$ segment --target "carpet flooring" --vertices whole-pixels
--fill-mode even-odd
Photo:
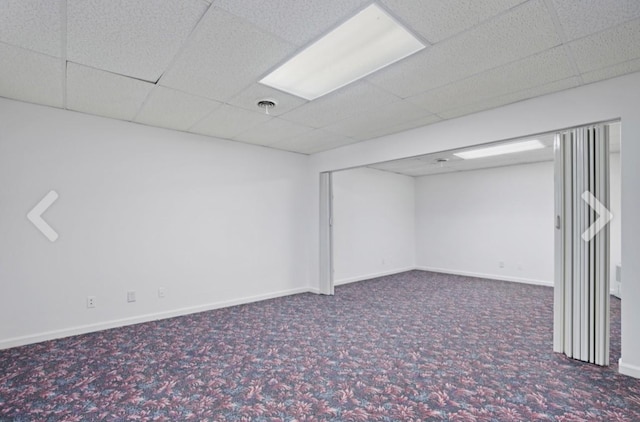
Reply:
[[[552,352],[552,288],[415,271],[405,273],[337,287],[335,297],[303,294],[0,351],[0,421],[182,420],[243,421],[405,421],[416,420],[487,421],[581,420],[640,421],[640,380],[618,375],[616,365],[603,368],[574,361]],[[612,297],[612,328],[611,361],[615,364],[620,355],[620,301]]]

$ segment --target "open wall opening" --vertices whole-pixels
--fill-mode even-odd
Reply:
[[[446,151],[380,163],[333,173],[334,252],[334,284],[365,279],[410,268],[552,286],[554,279],[554,169],[553,140],[555,131],[490,144],[496,145],[536,139],[544,145],[541,149],[465,161],[454,154],[465,149]],[[611,225],[611,292],[619,295],[621,274],[620,155],[620,122],[611,124],[611,211],[614,215]],[[412,213],[408,211],[408,204],[415,206]],[[413,193],[407,191],[408,185],[413,185]],[[384,256],[393,256],[389,262]]]
[[[340,284],[402,271],[398,268],[381,271],[386,262],[384,257],[377,262],[378,257],[390,252],[400,254],[399,259],[406,263],[413,262],[416,269],[556,287],[556,294],[564,282],[558,278],[558,254],[564,255],[563,249],[558,247],[555,235],[560,223],[556,223],[558,186],[559,173],[557,148],[561,137],[553,132],[478,146],[392,161],[333,173],[332,197],[333,260],[335,267],[333,283]],[[602,260],[605,275],[601,285],[608,304],[610,278],[611,292],[620,297],[621,288],[620,143],[620,121],[600,125],[608,135],[597,142],[608,142],[601,150],[607,153],[604,183],[599,184],[597,193],[616,217],[616,228],[607,227],[604,250],[609,257]],[[581,203],[573,206],[581,209],[587,206]],[[609,352],[608,339],[603,346]],[[608,358],[599,362],[607,366]],[[389,242],[397,247],[388,249]]]

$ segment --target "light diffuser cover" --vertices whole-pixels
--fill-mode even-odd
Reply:
[[[425,45],[376,4],[372,4],[323,37],[318,40],[276,69],[260,81],[263,84],[309,100],[313,100],[370,74],[425,48]]]

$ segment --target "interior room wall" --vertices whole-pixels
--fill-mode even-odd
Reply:
[[[415,179],[411,177],[373,169],[362,168],[333,173],[333,203],[334,285],[342,284],[408,270],[415,268]]]
[[[418,178],[416,186],[416,221],[417,267],[427,270],[547,285],[553,285],[554,267],[554,162],[541,162],[531,164],[510,166],[426,176]]]
[[[553,250],[554,246],[553,216],[554,212],[554,162],[535,163],[419,177],[416,184],[416,263],[418,267],[427,270],[553,286],[554,270]],[[610,276],[612,293],[617,294],[619,290],[616,280],[616,265],[621,264],[620,171],[620,153],[612,153],[610,157],[611,190],[610,209],[614,216],[610,227],[611,263]]]
[[[640,247],[640,190],[637,185],[640,178],[640,166],[636,165],[640,158],[640,118],[637,112],[640,107],[640,72],[623,76],[551,94],[407,131],[355,144],[313,155],[309,167],[310,207],[312,222],[308,228],[307,234],[309,241],[311,266],[309,272],[311,283],[321,289],[319,274],[318,243],[319,208],[318,173],[326,171],[332,171],[385,161],[474,145],[505,139],[509,139],[602,121],[620,118],[622,123],[621,140],[624,150],[621,156],[621,213],[624,217],[624,231],[622,235],[621,258],[624,266],[623,275],[624,300],[630,303],[640,302],[640,261],[636,258]],[[640,307],[622,306],[622,355],[619,368],[622,373],[640,378],[640,336],[635,335],[640,329]]]
[[[307,156],[220,140],[2,99],[0,103],[0,348],[78,333],[308,290],[305,228],[307,224]],[[60,235],[52,244],[25,216],[52,189],[60,196],[42,216]],[[87,309],[87,295],[96,297],[96,308]],[[136,292],[136,302],[128,304],[126,295],[129,290]],[[163,299],[157,293],[161,286],[167,291]]]

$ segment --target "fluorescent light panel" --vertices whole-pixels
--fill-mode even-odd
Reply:
[[[261,83],[309,100],[315,99],[353,82],[425,48],[423,44],[377,5],[372,4],[338,27],[302,51],[262,79]]]
[[[463,159],[473,159],[499,155],[521,152],[539,149],[546,147],[538,140],[528,140],[524,141],[502,144],[494,146],[476,149],[454,153],[454,155]]]

